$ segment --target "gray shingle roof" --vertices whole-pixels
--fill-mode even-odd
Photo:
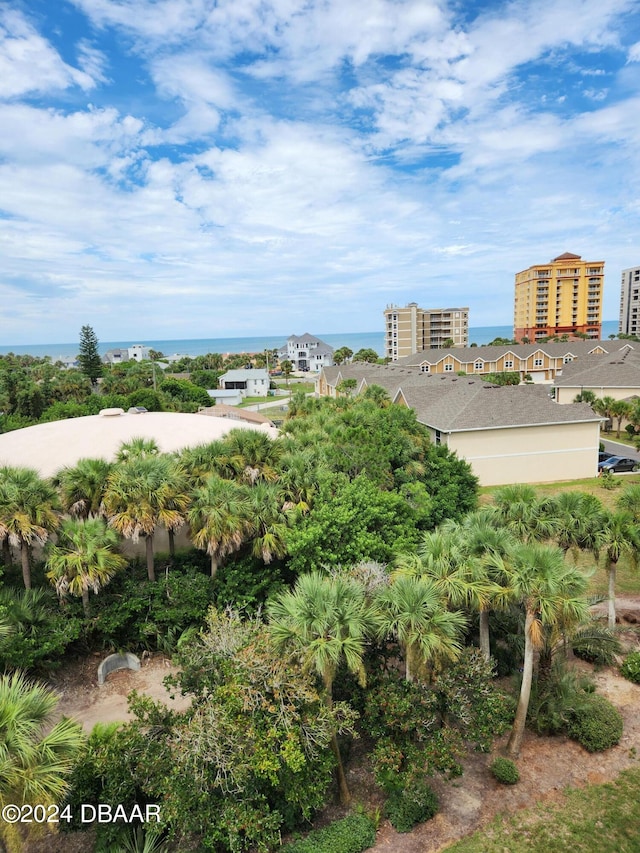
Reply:
[[[423,351],[398,359],[395,364],[406,366],[418,366],[424,362],[435,364],[449,354],[461,361],[471,363],[479,359],[486,361],[496,361],[509,352],[519,358],[524,359],[540,351],[553,358],[562,358],[567,356],[584,358],[597,348],[601,348],[605,353],[616,353],[625,348],[634,347],[629,341],[612,340],[601,341],[591,340],[573,340],[575,341],[489,346],[467,347],[463,348],[431,349]]]
[[[604,388],[627,387],[640,387],[640,352],[628,348],[611,354],[596,356],[586,356],[563,367],[562,374],[554,379],[554,384],[561,387],[600,387]]]
[[[328,385],[336,386],[342,379],[353,378],[358,382],[358,390],[373,384],[383,386],[393,400],[402,397],[415,412],[420,423],[445,432],[591,421],[601,420],[587,404],[557,404],[550,398],[546,387],[533,385],[497,386],[487,382],[480,377],[461,377],[419,372],[411,368],[404,368],[393,365],[345,365],[326,369],[323,372]]]

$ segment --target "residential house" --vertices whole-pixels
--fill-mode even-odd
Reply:
[[[398,365],[415,368],[424,373],[482,375],[499,372],[517,372],[522,382],[527,377],[535,383],[551,383],[564,369],[566,365],[587,355],[600,355],[619,352],[627,342],[616,340],[599,341],[587,340],[574,340],[565,342],[551,342],[532,344],[512,344],[431,350],[420,352],[397,361]]]
[[[598,397],[610,397],[616,400],[626,400],[640,395],[640,345],[632,342],[619,342],[625,344],[621,349],[602,356],[587,356],[567,366],[554,381],[556,401],[563,404],[572,402],[578,394],[584,391],[591,391]]]
[[[114,348],[107,351],[102,358],[103,362],[109,364],[117,364],[132,360],[137,361],[149,360],[149,348],[141,344],[137,344],[126,348]]]
[[[334,349],[320,339],[307,333],[301,336],[292,335],[287,340],[285,346],[278,350],[279,361],[286,360],[290,361],[295,371],[312,372],[317,373],[325,367],[333,365],[333,357]]]
[[[374,384],[386,389],[392,401],[413,408],[419,421],[427,427],[434,443],[444,445],[469,462],[482,485],[497,485],[518,482],[549,482],[596,476],[600,419],[587,404],[557,405],[544,387],[532,385],[496,386],[478,377],[463,377],[431,374],[390,365],[344,365],[324,370],[315,385],[319,394],[339,396],[338,386],[344,379],[356,379],[355,394]]]
[[[219,377],[219,388],[226,390],[237,390],[241,392],[243,397],[249,397],[268,396],[270,385],[270,379],[267,369],[238,369],[230,370]]]

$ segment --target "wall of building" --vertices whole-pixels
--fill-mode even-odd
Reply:
[[[632,396],[640,396],[640,386],[615,388],[603,386],[594,387],[586,385],[578,387],[556,387],[555,396],[556,402],[563,404],[572,403],[577,395],[584,391],[590,391],[600,398],[607,396],[611,397],[615,400],[622,400]]]
[[[576,423],[454,433],[447,437],[447,446],[470,463],[482,486],[562,481],[592,477],[597,473],[599,430],[598,421],[584,424]]]

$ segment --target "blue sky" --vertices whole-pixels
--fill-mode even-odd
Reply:
[[[0,4],[0,344],[72,342],[85,322],[91,324],[102,341],[381,330],[386,304],[416,301],[424,307],[470,306],[470,326],[512,323],[514,272],[568,251],[606,263],[604,320],[618,317],[620,269],[640,264],[640,9],[637,0],[540,0],[512,3],[414,0],[27,0]]]

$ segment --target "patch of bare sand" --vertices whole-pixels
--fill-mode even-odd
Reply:
[[[173,710],[183,710],[189,706],[190,699],[176,692],[170,693],[163,682],[168,674],[174,674],[178,671],[164,655],[155,655],[141,661],[140,671],[119,670],[109,674],[103,686],[98,685],[97,672],[102,656],[95,656],[72,665],[57,674],[51,681],[51,685],[61,698],[57,710],[60,716],[64,715],[80,721],[86,731],[90,731],[96,723],[126,722],[132,719],[128,707],[127,696],[133,690],[162,702]]]

